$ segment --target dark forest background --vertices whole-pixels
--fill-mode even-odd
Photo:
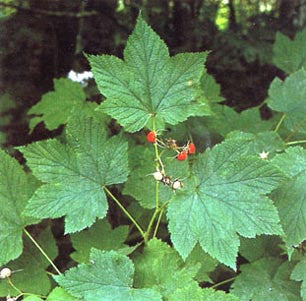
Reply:
[[[43,123],[36,127],[33,133],[29,134],[27,110],[40,100],[42,94],[53,89],[53,78],[66,77],[70,69],[80,73],[90,68],[82,52],[93,54],[112,54],[121,57],[125,43],[135,24],[135,20],[140,10],[147,21],[166,42],[172,54],[187,51],[211,50],[206,66],[208,71],[221,86],[221,92],[226,104],[233,107],[238,111],[260,104],[265,100],[270,82],[275,76],[284,77],[283,72],[272,64],[272,48],[277,30],[291,38],[306,25],[306,0],[300,0],[174,0],[170,1],[158,0],[119,1],[113,0],[0,0],[0,95],[0,143],[6,147],[19,145],[57,135],[62,129],[51,132],[46,130]],[[265,118],[269,118],[269,110],[263,106],[262,113]],[[93,99],[101,99],[97,92],[92,94]],[[12,99],[13,103],[8,104],[8,98]]]

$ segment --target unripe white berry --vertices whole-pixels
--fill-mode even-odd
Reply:
[[[157,171],[153,173],[153,176],[155,180],[160,181],[163,179],[163,174],[159,171]]]
[[[16,301],[18,299],[11,297],[7,297],[6,301]]]
[[[177,180],[175,180],[172,184],[172,189],[175,190],[179,189],[183,187],[183,183],[181,181]]]
[[[12,271],[8,268],[3,268],[0,272],[0,279],[4,279],[10,277],[12,273]]]

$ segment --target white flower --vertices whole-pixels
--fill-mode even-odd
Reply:
[[[259,155],[260,158],[264,160],[268,158],[269,152],[262,151]]]

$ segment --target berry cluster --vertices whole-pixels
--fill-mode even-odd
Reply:
[[[163,171],[162,173],[160,170],[157,170],[157,171],[153,173],[153,176],[156,181],[159,181],[163,183],[163,184],[168,186],[172,188],[173,192],[174,191],[183,187],[183,182],[178,179],[176,179],[172,181],[171,178],[171,177],[165,175]]]
[[[153,131],[151,131],[147,134],[146,138],[149,143],[155,143],[161,147],[165,147],[171,149],[172,149],[177,152],[177,157],[176,155],[177,160],[182,161],[186,160],[188,156],[188,155],[193,154],[196,152],[196,148],[193,142],[188,142],[186,145],[182,146],[178,146],[175,139],[170,138],[166,140],[168,141],[165,142],[157,138],[157,132]]]

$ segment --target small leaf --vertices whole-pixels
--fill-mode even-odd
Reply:
[[[109,251],[109,252],[92,249],[90,256],[90,260],[91,264],[87,265],[81,263],[78,267],[72,268],[63,275],[54,277],[55,279],[63,288],[76,297],[83,298],[87,301],[101,300],[105,299],[111,301],[119,300],[136,301],[148,300],[157,301],[162,301],[161,297],[158,292],[153,289],[136,289],[132,288],[133,282],[134,267],[132,262],[129,258],[114,251]]]
[[[173,124],[186,120],[189,116],[202,115],[208,115],[208,104],[195,101],[196,93],[196,87],[204,70],[204,64],[207,53],[185,53],[170,57],[166,45],[152,29],[144,21],[139,14],[135,28],[128,40],[124,53],[124,60],[109,55],[93,56],[87,56],[100,92],[108,99],[99,107],[105,112],[117,120],[127,131],[134,132],[139,130],[146,126],[153,117],[162,122]]]
[[[192,287],[188,286],[190,287],[180,289],[176,291],[172,294],[168,300],[169,301],[191,301],[189,300],[196,301],[239,301],[239,299],[235,296],[231,294],[226,294],[225,292],[221,291],[217,291],[213,289],[209,288],[202,289],[199,287]]]
[[[301,297],[302,297],[304,301],[306,300],[306,272],[305,274],[306,268],[306,258],[304,258],[304,259],[297,263],[293,270],[291,276],[289,277],[293,280],[298,281],[302,281],[301,290]]]
[[[306,70],[306,50],[305,46],[306,34],[306,28],[302,31],[298,32],[293,40],[291,40],[286,36],[279,32],[277,32],[275,42],[273,48],[274,57],[273,55],[273,61],[276,66],[284,71],[289,74],[294,72],[304,67]]]
[[[77,301],[80,300],[76,298],[67,293],[63,288],[59,287],[55,287],[48,296],[46,300],[47,301]]]
[[[163,298],[167,300],[169,296],[177,290],[189,286],[198,285],[193,279],[201,266],[199,264],[184,266],[182,260],[176,251],[167,244],[157,239],[152,239],[144,249],[143,253],[138,255],[135,259],[135,287],[142,287],[153,288],[157,291],[159,291]],[[165,263],[167,264],[167,268],[165,270]]]
[[[272,258],[264,258],[249,264],[241,265],[241,274],[238,275],[233,283],[231,292],[235,295],[239,297],[241,301],[269,301],[273,300],[292,301],[300,301],[299,292],[299,284],[290,280],[289,276],[294,266],[294,263],[284,262],[280,260]]]
[[[206,253],[202,249],[199,244],[197,244],[185,261],[186,266],[193,266],[199,263],[200,263],[201,266],[195,277],[195,279],[199,282],[212,282],[212,281],[209,276],[209,273],[213,271],[216,267],[218,263],[217,260],[216,260]]]
[[[250,262],[255,261],[261,258],[266,257],[279,257],[283,250],[279,246],[282,242],[280,237],[276,236],[270,236],[262,235],[252,239],[248,238],[240,238],[240,242],[239,253]]]
[[[44,94],[41,101],[31,107],[27,114],[42,115],[42,116],[31,119],[30,124],[30,129],[33,130],[36,125],[42,121],[44,121],[47,129],[52,130],[56,129],[60,125],[66,123],[69,116],[71,112],[72,108],[76,110],[80,110],[85,103],[86,96],[81,85],[77,83],[65,78],[59,79],[54,79],[54,91]]]
[[[71,239],[73,247],[76,251],[70,255],[74,260],[80,263],[88,263],[89,259],[90,249],[93,247],[97,249],[104,250],[118,250],[129,247],[123,243],[127,239],[128,233],[128,226],[120,226],[114,229],[112,229],[110,224],[108,223],[106,219],[104,219],[97,222],[90,228],[79,233],[71,234]]]
[[[22,241],[22,233],[25,226],[39,222],[40,221],[32,217],[24,217],[22,213],[29,199],[39,185],[37,181],[31,176],[26,174],[16,160],[0,149],[0,221],[0,266],[20,256],[21,255],[23,246]]]
[[[274,122],[263,120],[261,118],[259,109],[256,107],[245,110],[240,113],[237,112],[232,108],[225,105],[221,105],[217,104],[212,107],[213,112],[216,113],[211,116],[205,118],[205,122],[210,129],[212,129],[219,134],[224,137],[232,131],[242,131],[256,134],[256,133],[270,130],[272,127]]]
[[[27,163],[35,176],[45,183],[39,188],[31,199],[25,211],[27,215],[43,218],[57,218],[65,215],[65,233],[77,232],[93,224],[96,218],[103,218],[106,214],[108,207],[106,196],[103,190],[103,186],[125,182],[128,174],[127,157],[127,143],[121,138],[115,136],[107,140],[104,131],[101,127],[99,122],[92,118],[76,116],[67,127],[67,144],[65,145],[56,140],[49,140],[37,142],[20,148],[27,159]]]
[[[283,234],[279,221],[278,213],[271,200],[264,196],[278,186],[284,179],[284,175],[273,165],[256,157],[247,156],[248,146],[248,140],[238,139],[230,139],[198,156],[192,168],[193,184],[189,183],[190,188],[186,191],[176,193],[169,205],[168,210],[169,228],[174,246],[183,258],[187,257],[198,240],[203,249],[221,262],[235,269],[235,260],[238,251],[239,241],[236,231],[244,237],[254,237],[260,234]]]
[[[306,72],[303,68],[287,77],[283,82],[279,78],[274,79],[269,88],[269,93],[268,106],[272,109],[279,112],[286,114],[284,122],[285,126],[290,130],[296,132],[306,133]]]

